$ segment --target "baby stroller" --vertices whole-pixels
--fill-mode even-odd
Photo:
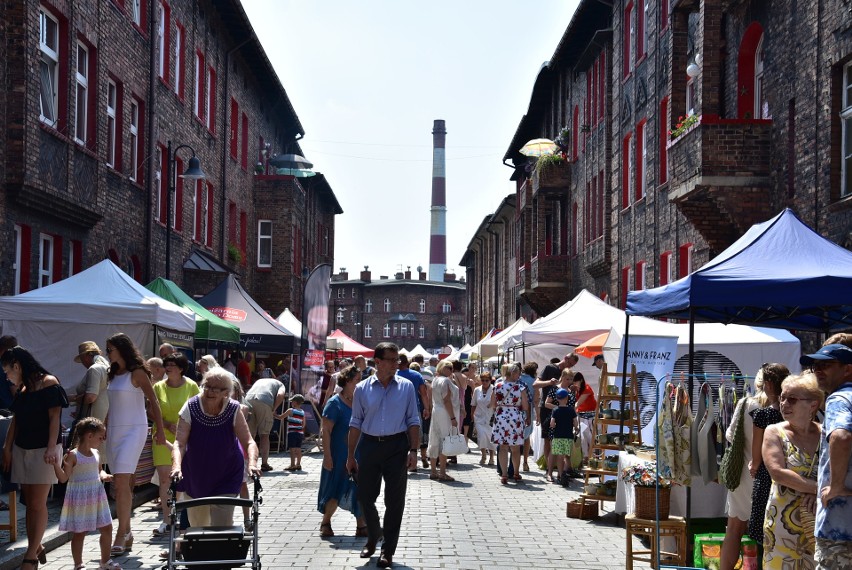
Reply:
[[[170,509],[169,520],[170,531],[167,563],[162,566],[162,570],[174,570],[178,568],[196,568],[204,570],[214,570],[246,567],[247,564],[254,570],[261,570],[261,564],[258,549],[258,528],[259,506],[262,502],[262,488],[258,475],[253,475],[253,499],[247,499],[228,497],[210,497],[180,501],[176,500],[176,481],[172,481],[169,492],[168,505]],[[214,504],[219,505],[232,505],[236,507],[251,507],[252,531],[248,532],[241,526],[213,527],[190,527],[181,539],[178,531],[179,519],[178,510],[187,508]],[[177,559],[178,555],[176,547],[179,543],[181,560]]]

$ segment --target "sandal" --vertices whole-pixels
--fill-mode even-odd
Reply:
[[[440,476],[437,474],[433,474],[430,474],[429,479],[432,480],[440,480]]]
[[[36,555],[38,559],[41,564],[46,564],[47,562],[46,551],[44,545],[40,545]]]
[[[110,558],[107,562],[103,563],[98,566],[98,570],[122,570],[120,565]]]
[[[368,537],[368,528],[365,524],[364,526],[356,526],[356,531],[355,536],[358,537]]]
[[[429,464],[428,459],[424,458],[421,458],[423,468],[429,468]]]
[[[508,477],[506,476],[502,476],[501,479],[501,484],[506,485],[508,482]]]
[[[519,474],[515,474],[513,478],[516,481],[520,481],[522,480],[522,476]]]
[[[320,537],[331,537],[335,536],[331,526],[330,522],[328,523],[322,523],[320,526]]]
[[[439,476],[439,480],[445,482],[454,482],[455,480],[454,478],[448,475],[444,474]]]
[[[39,564],[39,560],[37,559],[23,559],[21,566],[22,569],[24,564],[25,565],[31,565],[34,570],[37,570]]]
[[[87,570],[85,564],[80,564],[75,566],[74,565],[74,570]]]

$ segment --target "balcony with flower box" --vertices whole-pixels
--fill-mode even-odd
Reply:
[[[540,157],[532,176],[532,196],[535,197],[542,193],[567,193],[569,189],[571,180],[571,167],[568,161],[560,154]]]
[[[759,119],[722,119],[713,115],[705,115],[694,119],[687,118],[685,126],[672,131],[672,140],[668,143],[670,169],[669,198],[701,233],[713,250],[720,251],[729,245],[752,225],[771,216],[772,205],[766,196],[771,186],[772,121]]]

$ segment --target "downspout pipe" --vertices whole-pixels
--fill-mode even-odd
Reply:
[[[147,139],[146,151],[148,158],[145,162],[146,192],[146,236],[147,250],[145,258],[145,282],[152,282],[152,265],[153,249],[151,245],[153,241],[153,194],[154,190],[153,179],[153,158],[155,154],[155,149],[153,117],[157,116],[156,109],[156,81],[157,71],[156,67],[157,59],[156,48],[157,42],[149,41],[149,62],[148,101],[148,114],[145,135]],[[149,38],[156,38],[156,24],[154,16],[155,2],[149,2],[148,9],[148,30]],[[165,231],[170,231],[168,227]]]

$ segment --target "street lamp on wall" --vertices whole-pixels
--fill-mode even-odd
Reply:
[[[175,168],[178,150],[189,149],[192,153],[185,171],[179,175],[181,179],[190,180],[204,180],[206,177],[200,166],[200,161],[197,157],[193,148],[188,145],[180,145],[173,149],[171,141],[168,141],[167,150],[168,180],[168,191],[166,225],[166,245],[165,254],[166,258],[165,273],[165,278],[170,280],[171,250],[171,235],[174,228],[172,203],[176,190]]]

